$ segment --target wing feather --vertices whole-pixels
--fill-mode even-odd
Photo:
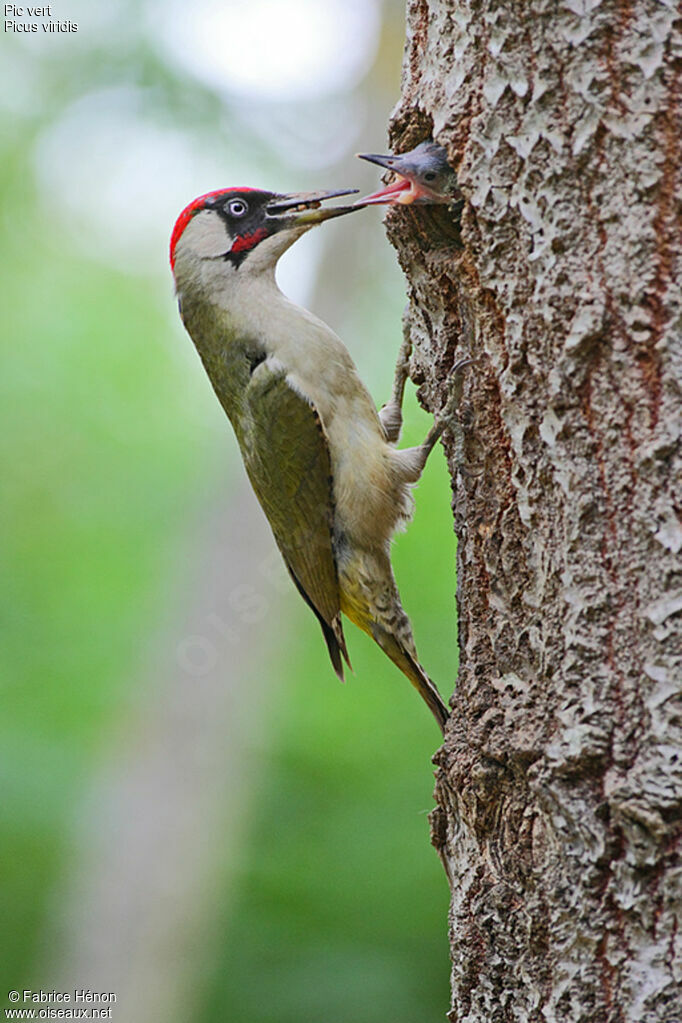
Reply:
[[[290,383],[283,367],[268,361],[257,367],[246,390],[241,444],[245,465],[254,490],[267,517],[279,548],[301,594],[319,619],[335,670],[343,678],[339,650],[348,661],[341,623],[338,576],[332,541],[334,513],[332,472],[328,441],[321,419],[314,405]]]

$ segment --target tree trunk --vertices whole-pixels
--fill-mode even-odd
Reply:
[[[675,0],[533,0],[523,4],[494,0],[410,0],[402,98],[391,124],[392,148],[403,152],[431,135],[447,147],[465,197],[460,236],[446,207],[397,208],[388,214],[388,231],[409,280],[412,372],[425,407],[436,413],[445,403],[452,364],[471,354],[458,418],[444,438],[452,475],[458,551],[460,671],[445,745],[439,754],[433,835],[451,881],[452,1021],[575,1021],[632,1023],[682,1020],[680,935],[682,759],[680,459],[682,126],[682,20]]]

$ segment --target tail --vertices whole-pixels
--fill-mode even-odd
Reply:
[[[429,707],[443,735],[449,712],[436,686],[420,665],[414,647],[409,619],[402,608],[388,558],[384,553],[378,558],[375,553],[375,562],[367,567],[361,562],[347,566],[345,575],[341,580],[341,610],[351,621],[370,636],[409,680]],[[375,591],[362,579],[364,575],[382,583]]]
[[[375,622],[372,626],[371,634],[379,646],[405,675],[419,693],[431,711],[439,726],[440,730],[444,734],[445,726],[450,714],[435,684],[429,677],[416,659],[403,645],[398,638],[385,630],[382,626]]]

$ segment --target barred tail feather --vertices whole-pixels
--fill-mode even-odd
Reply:
[[[377,643],[388,656],[405,675],[417,690],[431,711],[439,726],[440,730],[444,735],[445,725],[449,717],[449,711],[442,698],[435,684],[429,677],[416,659],[403,645],[397,638],[375,623],[372,629],[373,637]]]

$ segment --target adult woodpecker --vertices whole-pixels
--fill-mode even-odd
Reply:
[[[296,587],[319,621],[336,674],[344,680],[342,657],[350,667],[340,612],[371,636],[418,690],[443,730],[449,713],[438,691],[418,661],[409,620],[402,607],[390,563],[391,536],[411,513],[410,485],[418,480],[443,427],[435,424],[422,445],[400,451],[395,448],[402,424],[401,404],[408,369],[404,359],[398,364],[392,400],[378,413],[344,344],[321,320],[289,301],[274,282],[278,257],[315,224],[362,208],[356,205],[322,208],[322,200],[350,192],[327,192],[283,195],[244,187],[209,192],[190,203],[180,215],[173,230],[170,249],[181,318],[198,351],[217,396],[233,426],[247,472]]]
[[[379,204],[451,204],[462,199],[455,172],[449,164],[446,150],[439,144],[426,140],[407,153],[386,155],[358,154],[359,158],[372,162],[393,172],[397,176],[387,187],[360,200],[358,205]]]

